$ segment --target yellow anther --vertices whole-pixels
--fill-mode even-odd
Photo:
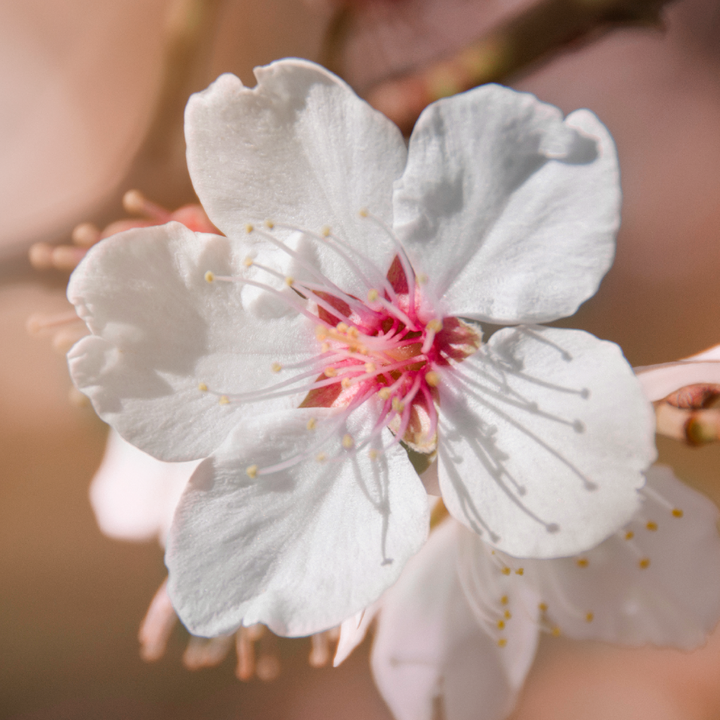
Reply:
[[[677,518],[682,518],[684,513],[681,509],[677,508],[676,508],[672,510],[672,515]]]
[[[646,529],[650,531],[656,531],[658,528],[658,524],[653,521],[648,521],[646,525]]]
[[[202,392],[207,392],[208,390],[208,386],[203,382],[202,382],[198,384],[198,390],[200,390]]]
[[[248,223],[246,224],[245,225],[245,230],[248,235],[254,231],[254,227],[252,224]]]
[[[349,449],[353,447],[354,443],[354,441],[351,435],[346,433],[343,437],[342,440],[342,445],[345,449]]]
[[[327,225],[326,225],[321,228],[320,233],[323,238],[326,238],[330,236],[331,232],[331,228]]]
[[[324,462],[326,459],[326,454],[322,452],[321,452],[316,455],[316,460],[319,462]]]
[[[321,352],[324,353],[328,352],[330,350],[330,346],[329,343],[325,342],[321,344]]]
[[[377,370],[375,364],[368,362],[367,364],[366,362],[364,367],[366,372],[369,373],[373,373]]]
[[[428,281],[428,276],[424,273],[419,273],[417,276],[417,280],[420,285],[425,285]]]
[[[272,362],[271,367],[272,371],[276,373],[280,372],[282,370],[282,366],[281,364],[277,362]]]
[[[348,329],[348,325],[344,322],[340,322],[336,327],[337,332],[341,334],[343,334],[347,333]]]
[[[219,404],[224,405],[229,404],[230,401],[227,395],[221,395],[219,399]]]
[[[265,227],[269,229],[273,229],[275,226],[274,222],[270,219],[266,219],[264,222]]]
[[[387,388],[383,388],[378,391],[379,396],[382,400],[387,401],[390,397],[390,390]]]
[[[337,371],[334,367],[330,366],[324,370],[324,375],[329,378],[335,377],[337,375]]]
[[[215,277],[213,272],[211,271],[207,271],[204,276],[204,278],[208,283],[212,283],[214,281]]]
[[[243,265],[246,267],[250,267],[253,265],[254,261],[250,256],[247,256],[243,261]]]
[[[503,596],[500,601],[502,605],[506,605],[509,603],[509,599],[507,596]]]
[[[426,326],[428,330],[432,330],[434,332],[438,332],[442,330],[443,326],[442,320],[436,318],[429,321]]]
[[[552,628],[551,633],[554,637],[558,637],[561,635],[561,631],[559,627],[556,626]]]
[[[369,214],[367,208],[361,208],[358,213],[360,217],[365,218],[367,218]]]
[[[432,387],[438,386],[440,382],[440,375],[435,371],[430,371],[425,374],[425,380],[428,385]]]
[[[399,414],[403,412],[405,407],[397,397],[393,397],[391,406],[394,411]]]
[[[376,289],[372,289],[368,291],[367,297],[369,302],[374,302],[378,299],[379,295],[378,291]]]
[[[258,470],[258,466],[254,464],[246,468],[246,473],[251,479],[255,479],[257,475]]]
[[[634,535],[634,532],[630,530],[628,530],[625,534],[625,540],[629,540],[633,539]]]
[[[504,618],[507,620],[511,619],[512,616],[510,611],[509,610],[505,610],[504,614]]]
[[[316,339],[322,341],[326,339],[328,334],[326,329],[323,325],[318,325],[315,329]]]
[[[505,576],[510,575],[511,571],[511,569],[510,568],[506,566],[507,567],[503,567],[501,571]]]
[[[369,458],[373,461],[377,459],[378,455],[378,451],[376,449],[372,448],[371,448],[368,453]]]
[[[647,569],[650,565],[650,559],[648,558],[644,558],[639,561],[639,567],[642,569]]]
[[[507,644],[507,639],[505,638],[501,638],[497,641],[497,645],[502,648],[503,646],[504,648]]]
[[[592,622],[594,618],[594,614],[592,612],[588,612],[585,617],[587,623]]]
[[[524,568],[520,567],[522,568],[519,568],[514,572],[518,575],[522,576],[524,573]]]
[[[497,628],[501,630],[505,628],[505,623],[502,619],[497,622]]]
[[[351,379],[346,377],[341,380],[341,387],[344,389],[348,389],[351,385]]]
[[[548,605],[546,603],[542,602],[540,604],[539,602],[538,608],[541,612],[545,613],[548,609]]]
[[[309,431],[315,429],[317,423],[315,418],[310,418],[307,422],[306,427]]]
[[[588,559],[583,557],[584,558],[578,558],[576,562],[578,566],[578,567],[583,568],[588,567],[589,563]]]
[[[350,327],[347,332],[348,335],[352,338],[353,338],[357,339],[359,336],[359,332],[357,328],[355,327]]]
[[[289,276],[285,278],[285,283],[291,288],[294,283],[294,278],[290,276]]]

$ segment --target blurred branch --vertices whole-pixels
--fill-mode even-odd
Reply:
[[[150,121],[142,141],[127,172],[90,216],[81,218],[102,226],[124,215],[122,199],[128,189],[140,187],[160,203],[170,207],[176,207],[196,200],[185,162],[184,121],[184,108],[190,95],[206,86],[208,81],[207,75],[220,8],[225,0],[172,0],[167,18],[160,83]],[[14,280],[33,271],[28,258],[28,245],[15,248],[15,255],[3,259],[0,280]],[[52,242],[62,241],[70,235],[71,227],[48,239]],[[58,282],[56,277],[44,276],[52,282]]]
[[[507,82],[509,78],[555,56],[559,52],[594,40],[613,29],[630,26],[662,27],[660,11],[670,0],[542,0],[500,25],[454,55],[433,63],[413,73],[385,79],[364,93],[367,100],[397,123],[406,134],[410,132],[421,111],[431,102],[487,82]],[[342,74],[340,55],[346,35],[352,26],[352,14],[357,11],[355,5],[346,5],[338,12],[328,34],[325,49],[327,65]]]

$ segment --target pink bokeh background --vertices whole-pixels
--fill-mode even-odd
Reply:
[[[237,682],[231,660],[214,670],[189,673],[179,663],[186,636],[178,628],[167,656],[155,665],[144,665],[137,652],[136,629],[165,571],[158,546],[113,542],[98,533],[86,493],[103,448],[105,429],[90,411],[67,403],[69,384],[63,358],[51,352],[48,341],[25,334],[25,319],[31,312],[65,310],[61,278],[38,277],[6,278],[0,288],[0,570],[0,717],[31,720],[236,718],[266,720],[317,718],[380,720],[390,718],[368,673],[367,642],[341,669],[312,669],[305,663],[310,646],[304,641],[280,642],[283,675],[272,684]],[[720,342],[720,67],[720,5],[710,0],[681,0],[667,9],[664,31],[626,29],[565,54],[515,80],[515,85],[567,111],[588,106],[608,125],[618,144],[625,200],[616,262],[597,295],[566,323],[620,343],[633,365],[668,361]],[[114,191],[138,147],[158,84],[166,0],[64,0],[56,2],[0,0],[0,259],[35,239],[59,238]],[[513,719],[711,720],[720,716],[720,634],[704,648],[691,654],[671,650],[631,649],[546,637]],[[327,4],[287,0],[226,0],[207,81],[228,69],[252,83],[251,67],[289,54],[317,59],[329,11]],[[661,457],[685,480],[719,500],[720,446],[692,449],[661,440]],[[370,22],[348,62],[362,62],[362,48],[390,43],[398,57],[412,56],[431,30],[406,9],[396,9],[397,39],[374,36]],[[519,3],[477,2],[470,8],[481,24],[512,10]],[[463,0],[454,0],[446,35],[454,37],[452,23],[462,22]]]

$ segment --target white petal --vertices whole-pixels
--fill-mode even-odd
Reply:
[[[640,503],[636,490],[644,484],[643,472],[654,458],[654,414],[631,370],[617,346],[580,331],[521,327],[496,332],[482,351],[442,375],[438,464],[441,492],[450,512],[484,539],[509,554],[522,557],[555,557],[574,554],[597,544],[628,522]]]
[[[409,562],[399,581],[384,596],[373,647],[371,662],[376,684],[397,720],[433,720],[439,716],[450,720],[500,720],[512,709],[519,684],[510,671],[508,658],[512,657],[524,677],[535,653],[538,631],[533,619],[519,614],[508,621],[506,630],[489,633],[479,624],[467,601],[457,573],[460,547],[457,524],[449,520],[434,531],[424,549]],[[508,642],[504,647],[497,643],[501,636]]]
[[[542,322],[573,314],[581,302],[593,295],[613,260],[615,234],[619,224],[620,193],[616,152],[608,132],[589,111],[578,111],[563,121],[559,109],[539,102],[534,97],[494,85],[488,85],[434,104],[424,111],[411,137],[407,169],[396,185],[394,200],[396,228],[417,269],[428,276],[427,290],[446,303],[447,313],[497,323]]]
[[[317,234],[325,226],[376,261],[384,273],[395,251],[387,235],[371,222],[357,215],[365,207],[392,226],[392,185],[404,168],[407,150],[397,127],[359,98],[344,82],[319,66],[302,60],[283,60],[255,70],[258,86],[248,89],[233,75],[223,75],[205,91],[191,97],[186,110],[186,133],[189,170],[199,199],[218,229],[235,238],[244,233],[245,224],[272,218],[276,223],[290,223]],[[357,273],[338,263],[337,256],[329,256],[319,264],[346,292],[368,292],[358,284]]]
[[[215,235],[197,235],[176,222],[164,226],[133,230],[108,238],[93,248],[72,276],[67,295],[93,334],[77,343],[67,356],[74,383],[91,399],[98,414],[131,443],[162,460],[187,460],[206,457],[217,447],[240,418],[257,413],[257,407],[235,403],[219,406],[217,395],[199,391],[201,381],[217,393],[236,393],[271,386],[279,381],[271,364],[291,362],[315,352],[314,325],[271,294],[239,283],[207,282],[204,275],[208,270],[218,275],[240,275],[267,280],[253,268],[246,268],[242,263],[252,246]],[[262,402],[264,411],[292,404],[288,398]]]
[[[90,489],[90,499],[99,527],[105,535],[116,539],[141,541],[156,538],[163,544],[179,499],[198,462],[170,463],[159,461],[134,447],[111,429],[109,435],[103,460],[94,477]]]
[[[336,667],[342,663],[364,639],[370,626],[378,613],[382,605],[382,598],[370,606],[343,621],[340,626],[340,635],[333,660],[333,666]]]
[[[684,387],[696,384],[720,384],[720,344],[703,352],[685,359],[674,362],[634,368],[648,398],[654,402],[662,399]]]
[[[261,622],[280,635],[306,635],[332,627],[371,604],[398,576],[407,559],[418,550],[426,538],[429,517],[427,496],[403,449],[397,445],[373,459],[361,444],[377,420],[367,402],[344,422],[336,411],[296,410],[260,416],[236,429],[217,453],[199,466],[181,500],[169,538],[166,561],[170,571],[169,591],[178,614],[194,635],[228,634],[239,626]],[[284,470],[263,475],[262,468],[305,454],[308,458]],[[345,432],[355,439],[357,453],[342,447]],[[253,480],[245,470],[255,464],[261,469]],[[327,453],[324,463],[315,459],[318,451]],[[309,418],[317,420],[315,429],[306,429]]]
[[[675,478],[670,468],[655,466],[648,473],[648,483],[643,495],[643,506],[627,528],[579,558],[573,558],[528,562],[527,573],[536,585],[548,607],[548,614],[564,634],[577,638],[592,638],[632,645],[651,643],[690,649],[703,643],[720,617],[720,540],[716,525],[719,514],[713,503]],[[646,558],[650,565],[644,569],[639,564]],[[586,619],[589,612],[593,613],[591,622]],[[627,530],[634,535],[626,540]]]

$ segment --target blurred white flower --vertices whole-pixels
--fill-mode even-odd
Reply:
[[[398,130],[334,76],[306,61],[281,61],[257,70],[258,86],[250,90],[228,74],[190,101],[186,115],[189,169],[208,218],[228,237],[196,234],[178,224],[129,231],[95,245],[73,275],[67,294],[91,331],[68,355],[75,384],[89,396],[99,414],[133,444],[162,460],[185,461],[203,458],[181,501],[168,542],[169,592],[177,612],[192,632],[214,637],[261,621],[280,634],[303,635],[333,626],[377,599],[427,538],[427,497],[400,441],[422,452],[437,451],[439,484],[449,512],[493,545],[512,554],[549,558],[590,548],[624,525],[636,510],[644,470],[654,457],[652,412],[618,347],[581,332],[534,326],[570,314],[592,294],[612,261],[620,200],[615,149],[604,127],[586,110],[562,119],[559,110],[507,89],[491,85],[432,105],[422,116],[407,148]],[[498,331],[483,345],[478,322],[529,324]]]
[[[627,527],[595,548],[577,557],[548,560],[515,559],[495,550],[450,518],[432,534],[423,550],[409,561],[401,578],[363,618],[344,622],[336,665],[360,642],[373,615],[379,611],[371,662],[377,686],[398,720],[498,720],[508,714],[533,660],[540,632],[633,645],[652,644],[690,649],[702,644],[720,616],[720,540],[716,527],[718,512],[713,503],[675,478],[668,468],[655,466],[648,471],[648,483],[641,492],[642,506]]]

